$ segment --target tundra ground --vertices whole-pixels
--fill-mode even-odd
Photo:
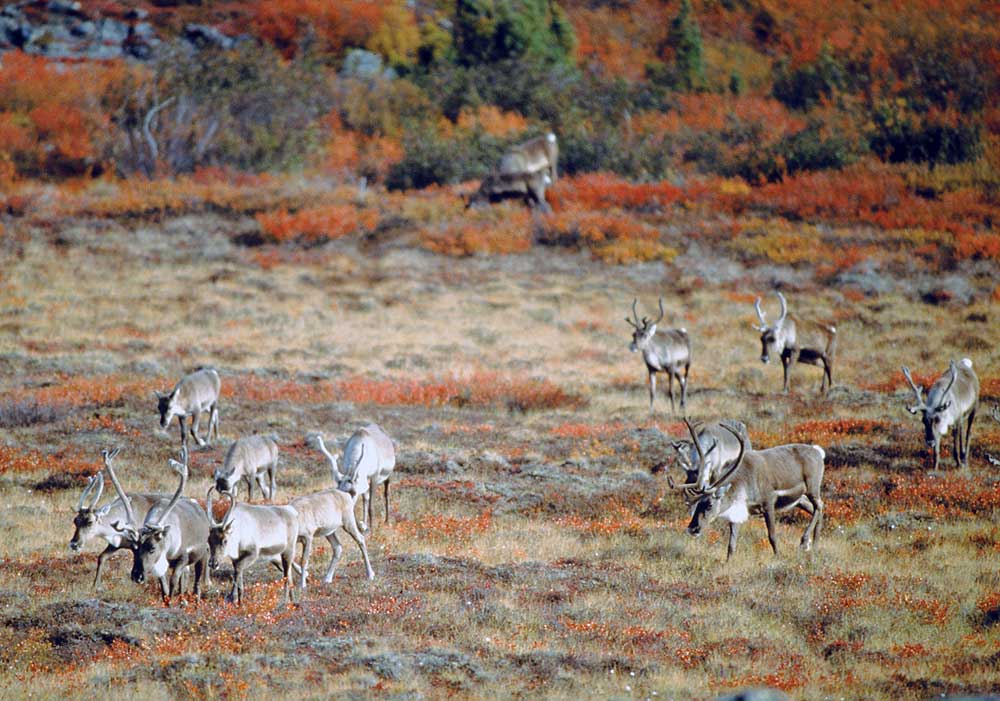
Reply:
[[[987,416],[1000,397],[999,305],[994,296],[966,305],[934,305],[895,295],[867,296],[803,284],[785,290],[794,313],[836,323],[839,335],[833,391],[820,399],[818,368],[794,367],[791,394],[782,396],[780,365],[761,365],[752,301],[759,294],[776,315],[765,271],[717,284],[664,263],[609,267],[579,254],[545,252],[453,260],[406,246],[362,247],[342,240],[261,267],[257,254],[232,242],[235,223],[209,216],[124,225],[84,219],[24,234],[16,250],[7,246],[0,281],[0,426],[0,552],[0,698],[64,698],[70,693],[116,697],[267,698],[275,695],[494,698],[501,696],[710,699],[730,689],[767,684],[798,698],[923,700],[943,693],[1000,691],[1000,480],[985,453],[1000,454],[1000,426]],[[192,452],[189,495],[203,496],[230,440],[255,431],[279,435],[278,501],[332,485],[324,459],[304,438],[315,430],[342,441],[363,422],[378,421],[397,442],[399,459],[392,485],[392,524],[383,525],[381,491],[368,544],[377,579],[367,582],[355,544],[343,537],[345,556],[332,585],[321,583],[330,548],[316,547],[311,586],[292,607],[283,607],[277,571],[261,564],[250,570],[248,604],[224,604],[230,568],[214,573],[209,597],[161,603],[157,585],[135,586],[127,578],[132,556],[120,552],[107,564],[100,593],[90,588],[98,543],[75,555],[68,550],[74,505],[104,446],[122,445],[117,472],[129,490],[171,492],[176,484],[166,462],[178,449],[177,427],[159,433],[153,395],[199,365],[215,365],[223,377],[220,444]],[[629,328],[623,321],[634,296],[649,316],[661,294],[668,312],[661,323],[686,326],[694,340],[688,415],[745,420],[757,448],[801,440],[827,449],[826,520],[814,553],[796,551],[806,516],[790,515],[779,523],[779,556],[772,556],[760,518],[747,525],[729,564],[721,525],[697,540],[685,535],[685,504],[665,486],[684,427],[669,411],[662,380],[655,413],[649,414],[642,358],[627,351]],[[968,472],[956,470],[950,456],[932,474],[900,364],[928,381],[959,357],[972,357],[983,386]]]

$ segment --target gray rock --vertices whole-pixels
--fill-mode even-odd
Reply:
[[[82,7],[81,3],[77,1],[59,0],[49,0],[47,4],[47,9],[50,13],[77,16],[82,16]]]
[[[129,26],[122,22],[108,18],[104,18],[97,21],[97,35],[98,40],[106,44],[118,45],[120,50],[120,45],[126,41],[129,35]]]
[[[212,26],[197,24],[187,24],[184,28],[184,39],[198,48],[219,48],[225,50],[231,49],[237,41]]]
[[[779,690],[770,688],[752,688],[739,691],[733,694],[728,694],[720,697],[715,701],[789,701],[789,697],[783,692]]]
[[[358,49],[352,49],[347,53],[340,73],[342,77],[370,80],[383,74],[383,65],[381,57],[377,54],[369,51]]]

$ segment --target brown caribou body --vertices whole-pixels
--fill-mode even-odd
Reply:
[[[775,531],[776,513],[798,507],[812,515],[801,540],[801,548],[809,551],[819,534],[824,506],[820,493],[824,470],[825,451],[817,445],[791,444],[758,451],[741,451],[737,461],[720,477],[704,490],[691,485],[683,485],[693,513],[687,531],[697,537],[708,524],[719,518],[729,522],[730,531],[726,559],[732,558],[740,526],[755,514],[763,515],[772,551],[777,554]],[[744,441],[737,431],[723,424],[743,446]],[[689,431],[694,435],[689,423]]]
[[[788,314],[787,302],[781,292],[775,292],[781,304],[780,318],[773,324],[769,326],[761,306],[761,299],[757,298],[754,306],[761,325],[753,327],[760,332],[762,348],[761,361],[766,364],[773,354],[780,359],[783,369],[783,391],[787,393],[789,389],[789,374],[791,367],[797,363],[803,363],[822,367],[823,373],[820,390],[821,395],[832,385],[832,369],[837,337],[836,327],[812,322],[827,339],[823,348],[801,345],[795,317]]]

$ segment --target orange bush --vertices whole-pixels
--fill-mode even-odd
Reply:
[[[94,474],[100,470],[100,465],[97,461],[86,458],[71,450],[61,450],[51,454],[44,454],[37,451],[20,449],[0,444],[0,474],[13,473],[28,473],[44,471],[58,472],[64,474],[87,475]]]
[[[530,249],[534,235],[530,212],[522,208],[517,209],[503,208],[501,217],[494,218],[494,213],[487,214],[487,218],[476,218],[469,222],[464,220],[436,226],[425,227],[420,230],[419,239],[421,246],[434,252],[459,257],[464,257],[479,254],[506,254],[521,253]]]
[[[345,0],[341,2],[327,2],[323,0],[259,0],[252,6],[251,29],[259,37],[271,43],[289,59],[297,53],[304,38],[308,37],[318,43],[315,51],[340,55],[347,47],[362,47],[379,27],[383,16],[383,3],[372,0]]]
[[[410,537],[463,545],[470,543],[473,537],[487,532],[492,524],[492,512],[487,510],[474,517],[457,517],[438,514],[430,514],[414,519],[400,520],[395,523],[394,527],[397,532]]]
[[[285,209],[269,212],[257,213],[256,218],[265,236],[277,242],[293,240],[311,242],[337,239],[352,233],[365,230],[371,231],[378,225],[379,213],[373,209],[359,209],[352,205],[327,205],[319,207],[303,209],[291,214]]]
[[[463,107],[458,116],[457,124],[459,128],[471,131],[481,131],[488,135],[502,138],[524,131],[528,126],[527,120],[517,112],[504,111],[493,105],[482,105],[474,110],[468,107]]]
[[[573,207],[586,210],[618,208],[642,210],[659,210],[669,207],[683,199],[685,193],[682,189],[664,181],[656,183],[632,183],[619,176],[608,173],[589,173],[577,176],[560,178],[549,191],[551,205],[558,212]]]

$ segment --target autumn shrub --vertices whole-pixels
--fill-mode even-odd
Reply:
[[[363,46],[380,27],[385,7],[385,3],[368,0],[345,0],[345,2],[331,3],[320,0],[261,0],[253,5],[253,14],[250,20],[250,28],[255,35],[268,42],[280,51],[285,58],[293,58],[303,50],[305,42],[315,42],[310,48],[316,52],[338,56],[347,48]]]
[[[11,179],[11,171],[19,175],[36,177],[78,175],[103,167],[105,154],[112,132],[111,112],[124,96],[133,71],[121,62],[67,64],[15,51],[6,52],[0,62],[0,171],[7,173],[2,179]]]
[[[597,210],[614,208],[641,211],[658,211],[669,207],[683,200],[685,195],[684,190],[665,181],[645,183],[634,183],[612,173],[591,173],[574,177],[561,178],[550,190],[551,202],[556,212],[572,209]]]
[[[378,223],[379,213],[373,209],[360,209],[352,205],[345,204],[308,208],[291,213],[284,209],[276,211],[257,213],[256,218],[265,237],[275,242],[293,241],[313,243],[337,239],[349,234],[374,230]]]
[[[481,254],[504,254],[521,253],[531,249],[534,233],[531,213],[522,207],[515,209],[504,207],[497,210],[501,216],[494,216],[492,212],[487,217],[474,217],[470,220],[453,221],[446,224],[420,228],[419,241],[421,246],[436,253],[459,257]]]

